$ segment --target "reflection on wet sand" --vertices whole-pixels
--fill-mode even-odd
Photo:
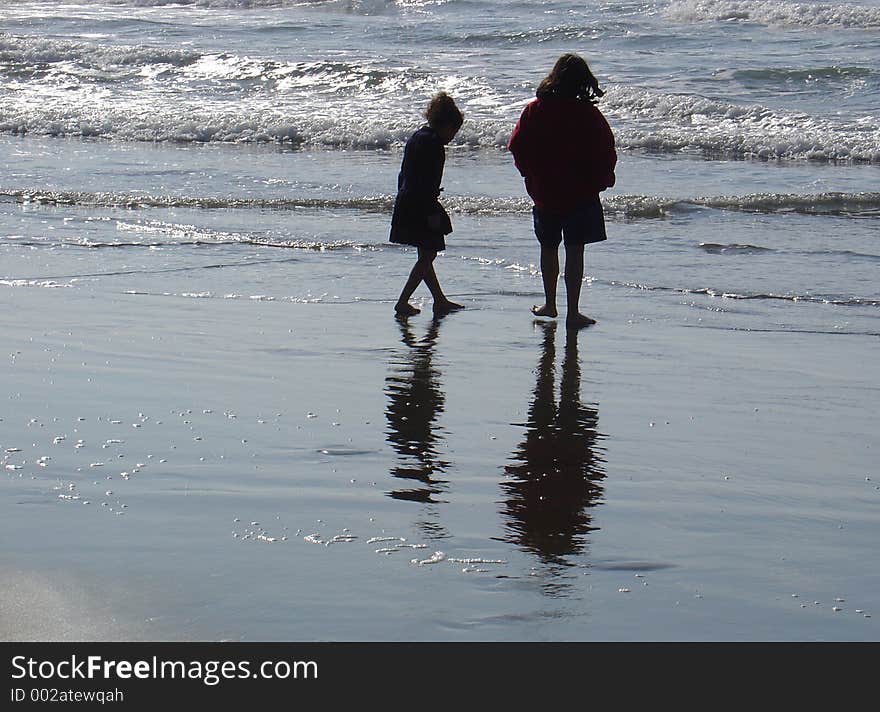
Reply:
[[[435,497],[445,489],[446,481],[441,478],[449,463],[441,458],[438,452],[444,441],[437,423],[443,411],[445,397],[441,387],[439,370],[432,364],[433,352],[437,340],[441,319],[435,317],[421,341],[416,339],[406,318],[398,318],[405,350],[395,354],[390,363],[390,372],[386,379],[385,392],[387,396],[386,418],[388,425],[385,438],[398,455],[398,463],[390,470],[393,477],[406,481],[402,486],[388,493],[391,498],[427,503],[442,501]],[[436,525],[425,524],[426,529],[435,529]],[[437,531],[427,531],[434,536],[442,535]]]
[[[580,367],[578,353],[578,332],[567,329],[558,404],[555,397],[556,323],[540,323],[544,331],[534,394],[528,413],[525,438],[513,454],[514,463],[504,467],[508,478],[501,485],[504,495],[501,509],[508,541],[535,555],[545,564],[564,565],[571,563],[564,558],[583,552],[588,532],[592,531],[590,508],[599,502],[603,491],[601,483],[605,476],[602,448],[597,444],[603,436],[597,431],[598,413],[595,405],[586,405],[581,402]]]

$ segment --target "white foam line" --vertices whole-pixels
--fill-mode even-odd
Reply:
[[[445,561],[447,557],[445,553],[441,551],[435,551],[430,557],[421,560],[412,558],[411,563],[418,566],[433,565]]]

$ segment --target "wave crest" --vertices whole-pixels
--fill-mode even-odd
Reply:
[[[866,192],[855,193],[828,192],[817,194],[791,194],[763,193],[738,196],[717,196],[680,198],[638,195],[603,195],[602,202],[606,213],[628,219],[651,219],[689,212],[697,208],[773,214],[787,213],[865,218],[880,218],[880,193]],[[122,208],[133,210],[149,208],[182,208],[203,209],[348,210],[371,213],[390,214],[394,203],[394,195],[376,195],[322,197],[246,198],[242,197],[149,195],[118,192],[50,191],[34,189],[0,189],[0,199],[28,204]],[[447,208],[457,214],[481,216],[502,216],[530,212],[532,204],[527,197],[494,197],[474,196],[447,196],[442,200]]]
[[[665,11],[666,17],[681,22],[706,21],[748,21],[774,26],[814,27],[820,28],[827,27],[871,30],[880,28],[880,9],[853,4],[797,3],[780,0],[673,0]]]
[[[468,118],[455,142],[478,148],[504,149],[525,101],[517,91],[492,86],[488,79],[450,73],[441,76],[416,65],[391,66],[383,60],[288,61],[235,54],[166,49],[142,45],[107,45],[0,33],[0,102],[0,132],[55,137],[88,137],[155,142],[276,142],[336,149],[382,149],[402,146],[420,118],[415,110],[439,87],[455,95]],[[609,85],[601,107],[608,116],[621,149],[674,153],[696,152],[704,156],[880,163],[880,129],[873,117],[816,116],[751,104],[742,105],[695,95],[663,93],[635,86]],[[873,75],[873,69],[818,67],[825,81],[861,81]],[[801,81],[795,70],[754,70],[772,82]]]
[[[842,161],[880,163],[880,129],[869,116],[863,120],[847,121],[818,118],[805,114],[779,111],[758,105],[739,105],[692,95],[664,94],[637,88],[616,87],[606,95],[603,107],[612,116],[625,117],[626,123],[618,133],[618,145],[624,149],[639,149],[670,153],[696,151],[708,156],[724,156],[823,161]]]

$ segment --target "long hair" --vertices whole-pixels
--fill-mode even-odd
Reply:
[[[432,98],[425,112],[425,117],[432,128],[436,128],[442,126],[452,126],[458,129],[463,123],[463,115],[455,103],[452,97],[441,91]]]
[[[542,80],[537,89],[536,94],[537,98],[545,98],[551,96],[580,99],[595,104],[605,92],[599,87],[598,81],[592,73],[586,61],[578,55],[569,53],[560,56],[548,76]]]

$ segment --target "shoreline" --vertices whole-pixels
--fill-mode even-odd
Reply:
[[[18,543],[2,565],[72,573],[139,590],[130,629],[189,639],[481,640],[875,639],[878,604],[872,531],[880,477],[873,477],[872,383],[878,382],[869,340],[799,333],[754,333],[620,319],[597,303],[599,322],[567,340],[563,326],[533,324],[528,297],[496,298],[433,323],[425,313],[400,326],[388,305],[366,302],[327,312],[326,305],[157,298],[18,288],[3,329],[9,335],[3,443],[4,471],[3,536]],[[565,474],[558,482],[542,483],[541,469]],[[15,537],[32,528],[43,536]]]

